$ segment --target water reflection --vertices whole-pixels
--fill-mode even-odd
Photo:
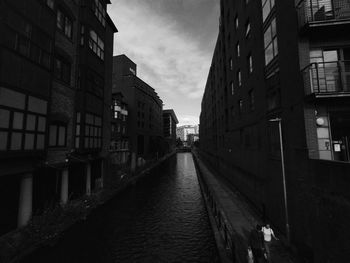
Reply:
[[[68,231],[55,247],[47,247],[35,253],[23,262],[217,262],[217,252],[200,191],[191,153],[181,153],[171,158],[158,168],[153,171],[151,176],[144,179],[136,185],[116,197],[90,216],[88,220]]]

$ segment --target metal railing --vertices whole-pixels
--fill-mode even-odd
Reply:
[[[328,62],[312,63],[302,70],[302,73],[306,95],[314,93],[331,93],[350,92],[350,61],[336,61],[332,62]]]
[[[301,0],[297,6],[298,15],[299,19],[299,26],[303,26],[308,23],[312,22],[316,22],[336,20],[350,19],[350,0]]]

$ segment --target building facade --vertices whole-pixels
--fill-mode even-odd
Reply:
[[[176,125],[178,124],[178,120],[174,111],[175,110],[169,109],[165,109],[167,110],[163,110],[163,135],[165,140],[168,145],[169,152],[170,151],[174,151],[176,147],[176,137],[177,139],[176,132]]]
[[[164,152],[163,129],[163,124],[162,113],[163,103],[154,89],[142,80],[136,76],[137,68],[136,64],[125,55],[120,55],[113,58],[113,93],[120,92],[124,95],[124,99],[128,106],[128,115],[129,147],[131,154],[137,159],[142,158],[145,160],[154,158]]]
[[[198,126],[194,125],[182,125],[184,126],[177,127],[176,134],[177,134],[177,138],[179,138],[183,141],[187,141],[187,136],[190,134],[197,134],[198,132]]]
[[[40,214],[45,210],[60,203],[64,205],[69,199],[90,193],[95,183],[102,184],[102,160],[108,152],[110,137],[109,133],[102,132],[102,128],[110,127],[110,113],[113,36],[116,29],[106,12],[108,1],[48,0],[31,0],[27,1],[0,1],[0,30],[3,37],[0,43],[0,66],[1,70],[0,85],[0,162],[1,198],[6,216],[1,219],[0,235],[28,222],[33,214]],[[99,73],[100,79],[89,80],[95,75],[87,73],[88,66]],[[94,33],[98,31],[99,36],[96,40]]]
[[[130,156],[129,147],[129,142],[128,119],[128,107],[124,100],[122,93],[118,92],[112,94],[112,113],[111,136],[111,143],[110,147],[112,162],[113,164],[122,165],[128,162]]]
[[[283,1],[223,1],[221,3],[221,13],[219,33],[202,101],[200,121],[200,146],[208,161],[232,182],[262,212],[263,216],[288,236],[299,249],[300,253],[310,262],[338,262],[346,259],[345,251],[349,251],[349,243],[344,241],[350,233],[345,223],[350,217],[350,197],[345,190],[348,184],[344,176],[350,172],[349,154],[349,103],[350,87],[348,79],[350,37],[345,33],[349,29],[350,13],[350,2],[341,0]],[[334,231],[331,225],[337,225],[337,238],[332,238]],[[285,164],[285,180],[283,180],[282,163]],[[281,155],[281,145],[284,149],[284,156]],[[281,144],[279,138],[281,134],[283,139]]]

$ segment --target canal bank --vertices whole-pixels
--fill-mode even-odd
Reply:
[[[206,165],[205,156],[201,155],[199,151],[193,150],[192,152],[197,169],[197,173],[200,178],[202,192],[208,209],[213,216],[212,224],[213,230],[216,234],[216,240],[219,250],[221,258],[226,261],[243,263],[247,262],[247,251],[250,231],[255,228],[256,224],[263,224],[262,220],[258,214],[252,208],[245,198],[240,195],[239,191],[227,182],[222,179],[216,172]],[[281,241],[274,241],[272,245],[271,252],[272,257],[271,260],[272,263],[285,263],[300,262],[289,248],[285,244],[283,237],[277,234]]]
[[[59,206],[49,210],[45,211],[42,215],[33,217],[28,225],[6,234],[0,237],[0,263],[17,262],[22,258],[43,246],[50,244],[54,244],[60,237],[62,233],[74,225],[84,221],[93,211],[110,200],[115,196],[120,193],[128,187],[137,183],[137,181],[149,175],[150,171],[158,166],[177,153],[172,152],[155,161],[147,164],[142,168],[137,169],[136,174],[126,173],[122,174],[118,184],[103,189],[88,196],[84,196],[78,199],[72,200],[63,207]]]
[[[69,263],[78,262],[91,263],[99,262],[103,263],[126,262],[139,263],[170,262],[178,263],[193,262],[203,262],[213,263],[220,262],[215,242],[206,211],[191,153],[181,153],[168,159],[136,183],[130,186],[124,191],[114,197],[94,211],[83,221],[66,231],[54,245],[41,248],[24,259],[23,263],[32,262]]]

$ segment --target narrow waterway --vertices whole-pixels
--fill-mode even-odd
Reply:
[[[85,221],[69,230],[55,246],[42,248],[27,258],[22,262],[102,262],[210,262],[218,262],[218,256],[214,239],[201,193],[191,153],[179,153],[166,161],[152,172],[150,176],[143,179],[114,198],[105,205],[97,210]]]

